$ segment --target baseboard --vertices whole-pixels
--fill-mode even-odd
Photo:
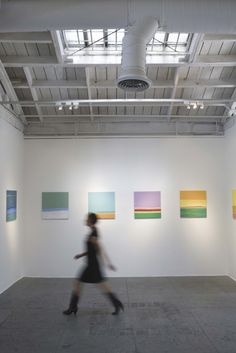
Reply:
[[[13,282],[4,289],[1,291],[0,292],[1,295],[3,293],[16,283],[23,278],[25,277],[23,276],[21,276],[21,277],[17,279],[17,280]]]

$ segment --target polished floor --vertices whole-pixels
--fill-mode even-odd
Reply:
[[[111,284],[114,290],[125,303],[125,312],[116,317],[111,315],[112,309],[109,303],[96,287],[87,284],[84,288],[79,310],[76,317],[66,317],[61,314],[62,310],[66,308],[72,282],[70,279],[39,279],[25,278],[21,280],[0,296],[0,353],[60,353],[64,352],[73,353],[197,353],[236,353],[236,282],[227,277],[167,277],[163,278],[146,278],[112,279]]]

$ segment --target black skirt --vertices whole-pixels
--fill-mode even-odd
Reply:
[[[97,249],[93,242],[91,240],[92,236],[97,238],[98,236],[96,228],[95,227],[91,233],[90,233],[86,242],[87,252],[87,265],[83,270],[78,276],[77,278],[82,282],[89,283],[99,283],[105,280],[100,267],[99,258],[99,254],[97,253]]]
[[[78,278],[81,282],[90,283],[99,283],[104,281],[105,279],[102,274],[100,269],[99,266],[94,267],[90,266],[86,266],[84,270],[82,271],[78,277]]]

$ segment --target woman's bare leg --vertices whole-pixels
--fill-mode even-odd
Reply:
[[[102,290],[104,292],[107,294],[107,293],[111,293],[112,291],[112,290],[110,286],[107,281],[103,281],[105,282],[101,282],[98,284],[99,286]]]
[[[75,279],[77,280],[74,280],[73,288],[75,293],[76,293],[79,298],[81,296],[82,288],[82,284],[79,280]]]
[[[108,298],[110,302],[111,302],[114,307],[115,311],[111,314],[115,315],[118,315],[120,311],[120,310],[124,310],[124,307],[122,303],[112,291],[112,290],[107,281],[106,281],[99,283],[99,286],[103,291]]]

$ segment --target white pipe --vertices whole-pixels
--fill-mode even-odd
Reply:
[[[118,84],[122,89],[121,85],[124,81],[129,82],[145,83],[146,87],[144,89],[148,88],[151,84],[151,82],[146,76],[145,65],[146,67],[146,46],[152,38],[157,30],[158,26],[158,21],[153,17],[147,17],[136,23],[130,28],[126,34],[123,39],[122,62],[121,64],[122,68],[121,74],[119,75]],[[132,87],[131,90],[143,90]]]
[[[144,17],[151,16],[157,17],[159,23],[163,30],[167,32],[224,33],[236,33],[236,23],[235,19],[236,9],[236,0],[118,0],[14,0],[2,0],[0,12],[0,31],[6,32],[27,31],[40,31],[61,29],[94,28],[124,28]]]

